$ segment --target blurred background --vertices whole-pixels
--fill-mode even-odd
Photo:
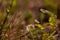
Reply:
[[[0,0],[0,40],[60,40],[60,0]]]

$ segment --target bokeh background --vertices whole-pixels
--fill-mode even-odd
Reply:
[[[60,0],[0,0],[0,40],[60,40]],[[42,13],[40,9],[44,9]],[[48,12],[45,11],[46,9],[47,11]]]

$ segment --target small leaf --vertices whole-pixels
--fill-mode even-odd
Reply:
[[[42,30],[45,28],[40,24],[36,24],[36,26]]]
[[[49,17],[49,22],[52,27],[56,27],[56,15],[51,15],[50,19]]]

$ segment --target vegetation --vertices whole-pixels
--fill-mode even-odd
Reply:
[[[44,2],[40,1],[43,2],[40,4],[40,2],[39,0],[37,1],[33,0],[32,2],[29,0],[24,0],[26,1],[22,0],[8,0],[10,1],[6,0],[1,0],[0,3],[0,40],[58,40],[59,39],[58,36],[60,35],[59,32],[60,32],[57,21],[57,3],[53,2],[55,1],[49,0],[44,0]],[[43,8],[39,9],[39,7],[41,6],[37,6],[37,4],[41,5],[42,3],[45,4],[43,6],[45,7],[46,5],[46,9]],[[47,18],[47,23],[45,19],[45,18]],[[33,8],[36,7],[38,8]],[[47,17],[48,15],[48,19]]]

